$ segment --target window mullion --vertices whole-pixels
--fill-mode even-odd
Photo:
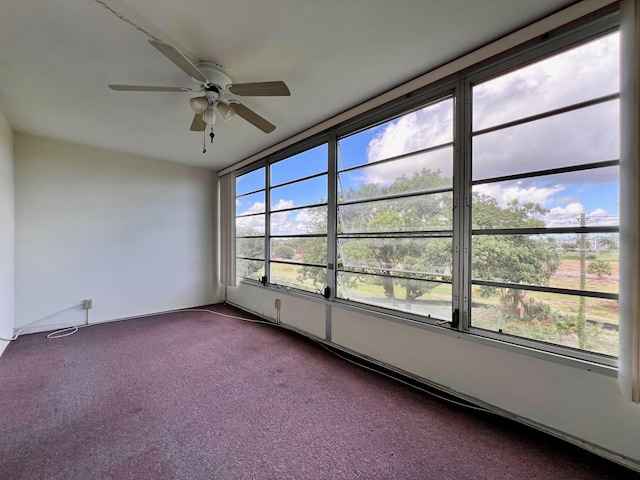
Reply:
[[[470,274],[470,200],[471,196],[470,169],[470,154],[471,122],[470,88],[469,84],[461,80],[457,85],[454,123],[455,138],[454,143],[454,227],[453,270],[453,298],[454,320],[458,319],[458,329],[462,331],[468,330],[470,323],[470,293],[471,289]]]
[[[328,139],[328,171],[327,196],[328,200],[327,213],[327,285],[330,290],[330,299],[334,299],[336,295],[336,276],[337,254],[337,173],[337,138],[335,134],[331,134]]]
[[[271,240],[270,242],[271,234],[271,166],[268,162],[265,169],[265,235],[264,239],[265,257],[265,270],[266,280],[265,285],[268,284],[271,276]]]

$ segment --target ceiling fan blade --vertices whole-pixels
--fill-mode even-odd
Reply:
[[[273,81],[269,82],[261,82],[249,83],[233,84],[228,86],[228,90],[233,94],[240,96],[290,96],[290,92],[286,84],[281,81]]]
[[[110,89],[118,91],[149,91],[172,92],[184,92],[191,91],[191,88],[185,87],[173,87],[153,86],[125,85],[112,84],[108,85]]]
[[[203,117],[204,117],[203,114],[195,114],[190,128],[191,131],[204,131],[206,128],[206,124]]]
[[[194,79],[203,83],[208,83],[208,80],[204,74],[196,67],[179,51],[173,46],[160,42],[152,40],[149,40],[150,43],[187,74]]]
[[[252,110],[241,104],[233,102],[232,105],[237,115],[238,115],[264,132],[269,133],[273,131],[276,127],[265,119],[256,113]]]

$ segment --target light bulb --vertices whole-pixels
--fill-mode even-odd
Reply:
[[[227,121],[231,119],[235,114],[235,109],[233,106],[220,102],[217,107],[218,110],[224,120]]]
[[[200,97],[195,97],[190,99],[190,105],[193,111],[197,114],[203,114],[209,105],[209,99],[205,96]]]

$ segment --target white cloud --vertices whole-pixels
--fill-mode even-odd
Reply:
[[[473,129],[478,130],[617,92],[619,88],[618,61],[619,35],[613,34],[480,84],[473,87]],[[520,173],[534,169],[556,168],[619,158],[619,126],[618,101],[613,101],[553,116],[513,127],[475,136],[473,140],[473,177],[477,179]],[[575,175],[571,181],[579,181],[581,175]]]
[[[569,203],[566,207],[554,207],[542,218],[547,227],[559,227],[580,225],[582,221],[582,216],[584,213],[584,224],[589,226],[594,225],[606,226],[607,225],[618,225],[619,221],[618,216],[612,214],[601,208],[597,208],[590,212],[585,212],[583,205],[579,202]]]
[[[271,214],[271,233],[277,235],[282,235],[305,234],[310,232],[313,225],[313,217],[310,212],[310,209],[304,208],[305,209],[282,212],[276,212]]]
[[[416,155],[405,159],[397,160],[389,163],[375,164],[367,167],[360,173],[360,181],[364,183],[376,183],[384,185],[392,183],[395,179],[403,175],[410,177],[415,173],[425,169],[429,169],[433,171],[440,170],[442,175],[451,178],[453,165],[453,147],[448,147],[443,149]]]
[[[515,199],[522,204],[530,202],[544,207],[550,203],[553,196],[565,188],[561,185],[556,185],[549,187],[537,187],[533,185],[524,186],[522,182],[510,182],[505,186],[502,184],[481,184],[473,188],[475,192],[490,196],[496,199],[499,205],[503,207]]]
[[[311,222],[311,217],[306,209],[281,212],[277,212],[277,210],[289,209],[294,207],[295,202],[292,200],[279,199],[272,209],[271,220],[271,233],[277,235],[283,235],[307,233]]]
[[[265,202],[255,202],[242,214],[260,213],[265,211]]]
[[[515,119],[608,94],[613,93],[617,90],[619,83],[617,63],[619,56],[619,35],[615,33],[605,37],[507,74],[477,85],[473,88],[474,116],[473,121],[474,129],[481,129]]]
[[[254,216],[250,216],[240,217],[236,218],[236,227],[240,230],[250,230],[260,234],[263,234],[265,231],[265,219],[264,215],[258,215]]]
[[[309,212],[314,208],[305,208],[297,210],[279,211],[294,208],[296,203],[292,200],[279,199],[272,209],[272,213],[270,217],[270,229],[272,234],[277,235],[288,235],[309,233],[313,225],[314,216]],[[250,229],[262,233],[265,231],[265,215],[254,215],[265,212],[265,202],[256,202],[240,214],[236,220],[236,227]]]
[[[367,159],[369,164],[385,159],[433,146],[445,144],[453,140],[453,100],[447,100],[407,114],[381,128],[370,141],[367,147]],[[388,184],[404,174],[410,176],[424,168],[435,170],[439,169],[447,176],[451,176],[453,160],[450,148],[418,155],[406,159],[372,166],[364,170],[363,183],[373,183]]]
[[[312,221],[312,217],[307,209],[302,210],[296,214],[295,218],[295,222],[299,225],[311,225]]]
[[[619,88],[618,64],[619,35],[615,33],[529,66],[474,86],[474,129],[482,128],[613,93]],[[473,176],[477,179],[520,173],[534,169],[545,169],[619,158],[618,121],[618,105],[615,101],[474,137],[473,142]],[[453,102],[447,100],[408,114],[379,127],[367,147],[367,160],[370,165],[349,175],[350,182],[389,184],[403,174],[410,176],[423,168],[440,169],[445,176],[452,176],[452,150],[444,150],[401,160],[373,165],[376,161],[452,141]],[[582,183],[588,175],[591,184],[600,171],[573,175],[565,180],[572,183]],[[544,197],[549,192],[530,190],[523,193],[532,198]]]
[[[614,101],[551,117],[510,128],[476,136],[473,141],[473,179],[479,179],[521,173],[534,169],[540,170],[615,159],[619,157],[619,123],[618,102]]]
[[[289,200],[279,199],[277,203],[272,207],[272,210],[279,210],[291,208],[293,207],[295,203],[293,200]]]
[[[369,143],[367,151],[368,161],[373,162],[436,145],[451,142],[453,138],[452,115],[452,101],[448,100],[405,115],[389,124],[374,137]]]
[[[548,227],[566,227],[579,225],[581,221],[581,215],[585,214],[586,225],[617,225],[619,221],[618,216],[609,212],[603,208],[596,208],[590,212],[586,212],[583,203],[578,199],[566,196],[555,199],[556,194],[561,193],[566,187],[560,183],[552,186],[540,187],[531,184],[523,185],[524,182],[509,182],[505,184],[481,184],[475,187],[473,191],[495,198],[500,206],[505,207],[509,202],[516,200],[521,204],[530,202],[548,209],[547,213],[538,217]]]
[[[582,204],[577,202],[567,204],[566,207],[555,207],[550,209],[548,213],[544,215],[543,219],[547,227],[552,227],[575,226],[580,224],[580,218],[582,213],[584,213],[584,208]]]

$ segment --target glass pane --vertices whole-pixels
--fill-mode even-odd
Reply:
[[[265,215],[252,215],[254,216],[236,217],[236,237],[247,236],[265,235]]]
[[[281,260],[289,262],[306,263],[310,263],[322,265],[326,265],[327,261],[327,242],[326,237],[320,238],[316,237],[308,238],[275,238],[271,240],[271,258],[274,260]]]
[[[239,216],[257,213],[261,213],[265,212],[265,192],[261,191],[250,195],[242,196],[236,198],[236,215]]]
[[[509,73],[477,85],[473,89],[473,129],[478,130],[599,97],[618,92],[619,88],[619,33],[616,32]]]
[[[260,277],[265,275],[264,265],[264,261],[239,259],[236,259],[236,275],[239,277],[246,278],[259,281]]]
[[[482,280],[595,291],[610,293],[618,293],[619,277],[618,234],[567,234],[565,235],[489,235],[475,236],[472,240],[472,265],[473,279]]]
[[[328,194],[327,179],[327,174],[321,176],[271,189],[271,207],[273,211],[291,208],[295,206],[304,206],[323,203],[326,203]]]
[[[236,255],[239,257],[246,257],[256,259],[264,259],[264,238],[236,238]]]
[[[265,188],[265,167],[258,169],[240,176],[236,177],[236,194],[237,196],[263,189]]]
[[[504,228],[515,228],[529,226],[564,227],[619,225],[619,168],[615,166],[567,173],[476,185],[473,189],[473,215],[472,224],[475,229]],[[526,208],[527,203],[540,208]]]
[[[337,295],[341,298],[401,311],[410,312],[450,320],[452,312],[451,298],[452,298],[451,284],[426,281],[414,279],[402,279],[385,276],[373,275],[364,275],[338,271],[337,275],[338,289]]]
[[[472,172],[473,180],[522,173],[532,170],[540,170],[577,165],[615,159],[619,159],[619,101],[615,100],[516,126],[487,133],[473,137],[473,161]]]
[[[379,273],[405,275],[414,274],[422,278],[428,274],[441,274],[450,275],[452,258],[452,238],[387,238],[346,238],[338,239],[338,246],[339,258],[344,267],[376,269]],[[437,279],[443,279],[440,275]]]
[[[313,207],[273,213],[271,216],[271,235],[287,235],[317,233],[326,233],[327,225],[327,206],[321,207]]]
[[[273,186],[320,173],[326,172],[328,168],[327,163],[328,159],[327,144],[323,144],[314,148],[275,163],[271,164],[271,185]]]
[[[611,300],[538,292],[530,292],[518,289],[507,289],[503,290],[474,286],[472,296],[472,325],[476,327],[517,336],[614,356],[618,356],[618,301]]]
[[[452,193],[431,194],[402,198],[339,206],[338,211],[338,217],[339,225],[344,233],[402,232],[413,231],[448,230],[452,228]]]
[[[440,149],[388,162],[367,165],[360,168],[339,174],[338,179],[339,196],[341,200],[355,200],[386,196],[401,193],[409,193],[444,187],[451,187],[453,182],[453,147],[446,147]]]
[[[453,142],[453,100],[449,98],[404,115],[398,118],[347,137],[340,139],[338,145],[338,170],[342,170],[361,165],[378,161],[448,143]]]
[[[326,286],[326,268],[318,267],[311,267],[280,263],[271,261],[270,266],[270,275],[269,279],[270,283],[287,287],[299,289],[321,294]]]

